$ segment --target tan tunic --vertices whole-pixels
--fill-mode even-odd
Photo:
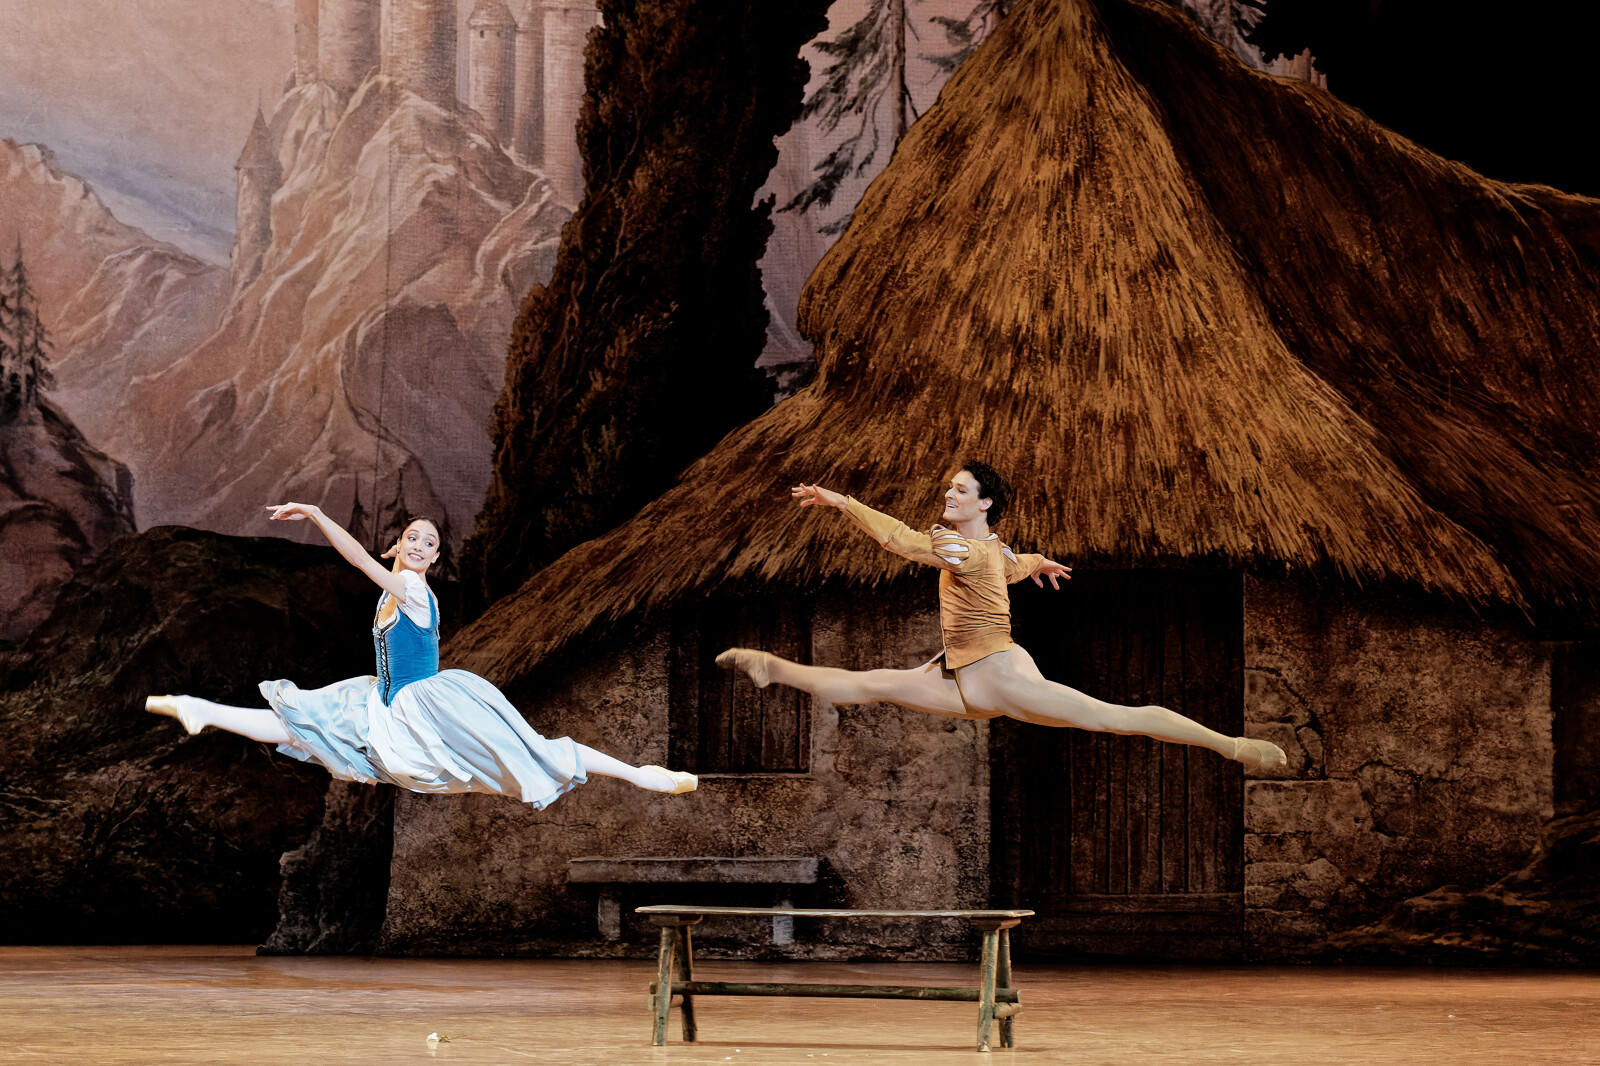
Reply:
[[[954,670],[1012,646],[1007,585],[1031,577],[1045,560],[1041,554],[1015,554],[992,533],[983,540],[968,540],[954,530],[936,525],[926,533],[917,531],[848,497],[845,513],[883,547],[910,560],[940,568],[940,612],[947,669]]]

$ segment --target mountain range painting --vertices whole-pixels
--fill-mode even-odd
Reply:
[[[1409,962],[1590,968],[1600,963],[1600,487],[1600,171],[1586,153],[1585,19],[1420,0],[194,0],[12,0],[0,6],[0,817],[0,943],[250,943],[269,953],[654,958],[656,930],[631,909],[675,892],[732,905],[1035,909],[1018,959],[1280,963]],[[441,795],[356,784],[218,728],[187,734],[144,700],[181,692],[257,709],[263,680],[295,677],[306,690],[388,669],[370,582],[341,562],[312,522],[267,521],[288,500],[315,507],[376,555],[424,516],[437,532],[437,661],[487,678],[536,731],[699,777],[674,803],[593,780],[545,811],[500,795]],[[1064,592],[1018,581],[1003,616],[1047,676],[1120,706],[1162,706],[1284,752],[1285,766],[1248,766],[1149,737],[844,703],[729,676],[716,657],[733,646],[851,670],[928,668],[944,647],[936,582],[846,523],[791,504],[793,486],[822,483],[924,531],[940,513],[946,483],[976,461],[1010,472],[1004,548],[1072,564]],[[813,961],[965,959],[965,929],[800,925],[704,941],[731,958]]]

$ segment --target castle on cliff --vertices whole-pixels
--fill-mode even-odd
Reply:
[[[495,139],[544,171],[567,201],[575,203],[581,191],[582,171],[575,136],[576,119],[583,92],[583,51],[588,31],[600,21],[593,0],[516,0],[516,14],[501,0],[477,0],[468,20],[466,106],[478,114]],[[458,109],[458,9],[456,0],[295,0],[295,86],[318,82],[351,93],[370,73],[379,72],[445,109]]]

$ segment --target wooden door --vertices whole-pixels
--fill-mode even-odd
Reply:
[[[991,737],[993,906],[1033,908],[1040,914],[1018,931],[1018,952],[1035,957],[1084,956],[1202,959],[1233,959],[1242,955],[1242,771],[1237,764],[1206,749],[1115,735],[1026,725],[1007,720],[993,723]],[[1231,737],[1243,733],[1242,574],[1149,570],[1080,572],[1062,592],[1013,586],[1014,633],[1047,677],[1112,703],[1163,705]]]

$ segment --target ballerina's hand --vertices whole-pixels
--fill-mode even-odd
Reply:
[[[275,505],[267,505],[266,509],[272,512],[269,516],[269,520],[290,520],[297,521],[312,518],[317,510],[316,506],[298,503],[286,503]]]
[[[1071,568],[1051,560],[1046,559],[1032,575],[1032,580],[1037,586],[1042,588],[1044,583],[1042,579],[1046,578],[1050,581],[1052,589],[1060,589],[1059,580],[1071,580]]]
[[[843,509],[846,503],[846,497],[816,484],[806,484],[802,483],[791,488],[791,497],[799,501],[801,507],[814,506],[823,506]]]

